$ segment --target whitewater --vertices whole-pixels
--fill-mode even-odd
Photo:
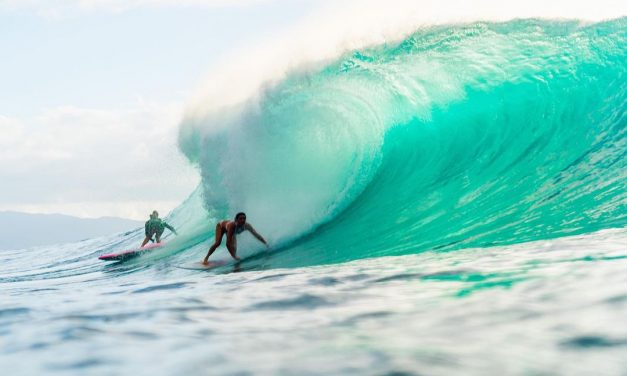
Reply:
[[[448,375],[452,374],[573,375],[622,375],[627,373],[627,122],[627,17],[591,15],[595,9],[561,8],[567,19],[556,19],[551,12],[529,14],[514,8],[514,15],[468,14],[459,2],[458,13],[425,12],[417,22],[410,11],[376,24],[368,13],[360,20],[369,28],[343,28],[342,11],[327,17],[314,46],[307,33],[295,33],[298,44],[287,42],[261,48],[266,59],[242,50],[212,74],[180,123],[179,147],[203,178],[198,188],[166,218],[181,235],[167,237],[165,247],[124,262],[103,264],[98,255],[133,247],[143,239],[143,229],[77,243],[1,252],[0,366],[12,374],[71,374]],[[268,251],[246,233],[237,242],[243,261],[203,271],[183,268],[202,259],[214,237],[215,222],[245,210],[249,220],[272,246]],[[229,261],[228,253],[221,247],[214,259]]]

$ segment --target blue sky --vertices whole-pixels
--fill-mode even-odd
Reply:
[[[197,173],[176,150],[176,133],[186,102],[210,72],[213,65],[234,49],[243,49],[291,27],[322,2],[301,0],[268,1],[114,1],[30,1],[0,1],[0,107],[0,209],[33,212],[56,212],[88,217],[109,215],[141,219],[153,208],[165,212],[172,209],[194,189],[198,182]]]
[[[141,5],[125,10],[109,9],[105,6],[93,9],[77,7],[55,15],[47,15],[46,10],[35,7],[0,8],[0,45],[4,51],[0,79],[4,87],[0,94],[0,112],[4,115],[31,115],[35,109],[70,104],[89,107],[113,107],[134,102],[138,96],[162,100],[181,99],[207,70],[216,59],[229,50],[252,43],[265,35],[278,32],[306,14],[313,1],[265,1],[246,5],[220,6]]]

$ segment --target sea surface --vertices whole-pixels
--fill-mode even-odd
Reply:
[[[124,262],[102,262],[97,256],[139,246],[144,229],[68,244],[0,251],[0,368],[5,375],[71,374],[76,375],[163,374],[170,375],[627,375],[627,18],[603,22],[521,20],[499,23],[482,22],[421,28],[401,40],[346,52],[336,59],[293,70],[242,104],[187,113],[180,127],[179,148],[202,175],[201,185],[166,218],[181,235],[166,235],[165,246]],[[196,268],[213,240],[215,222],[241,211],[271,245],[267,250],[246,232],[237,242],[242,262],[234,263],[222,247],[211,258],[229,263],[209,270]]]

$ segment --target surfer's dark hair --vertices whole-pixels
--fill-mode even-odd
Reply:
[[[246,214],[244,212],[240,212],[235,215],[235,220],[236,220],[241,216],[247,217],[246,216]]]

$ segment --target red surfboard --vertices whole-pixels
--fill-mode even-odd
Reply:
[[[123,260],[137,256],[166,244],[162,242],[160,243],[152,243],[144,246],[144,247],[128,250],[123,251],[118,253],[113,253],[102,255],[98,257],[100,260],[109,261],[118,261]]]

